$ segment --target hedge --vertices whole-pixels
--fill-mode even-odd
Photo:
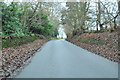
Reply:
[[[26,43],[32,42],[38,39],[44,39],[44,36],[40,35],[31,35],[27,36],[2,36],[2,48],[6,48],[11,47],[19,46],[23,44],[28,44]]]

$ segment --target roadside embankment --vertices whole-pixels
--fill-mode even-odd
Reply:
[[[119,62],[119,57],[118,55],[120,52],[118,48],[119,48],[118,41],[119,41],[118,38],[119,40],[118,32],[114,32],[110,33],[108,32],[104,32],[106,33],[85,33],[81,35],[77,36],[79,35],[74,36],[72,39],[68,38],[67,40],[72,43],[85,49],[96,54],[108,59],[115,62]]]
[[[14,43],[16,40],[18,41],[15,43],[13,44],[17,44],[17,46],[12,47],[7,47],[7,46],[5,43],[4,46],[8,48],[3,48],[2,51],[2,55],[1,59],[2,61],[2,65],[0,67],[0,77],[6,78],[7,77],[11,77],[15,75],[19,72],[20,72],[22,68],[23,68],[29,63],[31,59],[35,54],[38,50],[40,50],[43,45],[48,41],[50,40],[41,38],[40,40],[40,36],[39,38],[35,40],[31,39],[31,41],[27,39],[20,39],[23,40],[28,40],[28,42],[26,41],[22,41],[25,43],[18,46],[19,43],[22,43],[20,42],[18,42],[20,40],[16,39],[15,41],[14,39]],[[11,43],[13,43],[12,41],[9,45],[10,46]]]

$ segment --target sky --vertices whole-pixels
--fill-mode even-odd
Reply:
[[[61,3],[62,6],[65,7],[66,7],[66,2]]]

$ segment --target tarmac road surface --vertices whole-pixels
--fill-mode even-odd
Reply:
[[[62,40],[52,40],[46,43],[39,52],[37,52],[35,56],[33,58],[30,64],[23,69],[20,74],[15,77],[17,78],[118,78],[118,63],[113,62],[106,59],[100,56],[93,54],[95,53],[88,52],[88,51],[77,46],[65,40],[61,39]]]

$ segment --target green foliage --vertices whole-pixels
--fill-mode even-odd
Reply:
[[[2,2],[1,7],[2,5],[2,13],[0,11],[0,14],[2,14],[2,32],[1,34],[4,36],[8,35],[7,36],[9,37],[3,37],[2,42],[3,43],[2,47],[4,48],[18,46],[22,44],[25,44],[33,41],[39,39],[45,39],[44,36],[47,37],[49,36],[49,38],[54,37],[58,34],[56,33],[58,33],[56,28],[54,28],[54,25],[48,18],[47,12],[46,14],[44,10],[45,9],[41,10],[41,8],[37,8],[35,9],[31,7],[37,7],[37,5],[41,6],[39,5],[41,4],[34,5],[36,4],[32,5],[30,3],[26,3],[12,2],[8,5],[6,3]],[[0,43],[1,45],[1,41]]]
[[[58,29],[54,29],[54,26],[50,20],[48,19],[48,15],[43,11],[45,10],[36,10],[36,11],[33,9],[29,7],[34,6],[29,4],[30,3],[20,3],[16,2],[18,3],[13,2],[8,5],[6,3],[2,2],[2,28],[3,26],[2,34],[5,35],[21,36],[25,36],[33,33],[36,34],[40,34],[46,36],[50,36],[51,33],[53,36],[53,31],[57,30]],[[24,9],[23,7],[24,5]]]
[[[32,37],[35,37],[35,34],[31,34]]]
[[[17,4],[19,3],[14,3],[12,2],[8,7],[7,4],[6,5],[3,1],[2,4],[3,2],[2,7],[2,23],[3,29],[2,27],[3,31],[3,32],[5,35],[14,34],[12,35],[19,34],[21,30],[20,29],[21,24],[20,20],[20,16],[22,12],[23,12],[21,8],[15,6],[19,5]]]
[[[6,48],[11,47],[19,46],[23,44],[28,44],[26,43],[32,42],[38,39],[42,39],[41,38],[40,36],[35,36],[34,34],[34,37],[32,33],[31,36],[15,36],[3,37],[2,40],[2,48]]]

